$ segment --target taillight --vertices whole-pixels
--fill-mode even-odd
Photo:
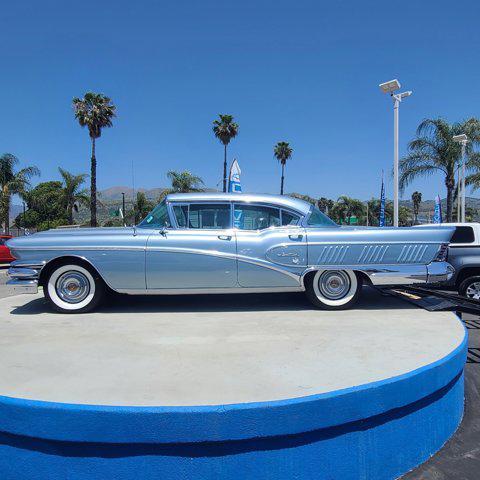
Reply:
[[[443,262],[447,260],[448,252],[448,248],[449,244],[448,243],[444,243],[442,244],[441,244],[437,253],[433,261],[438,262]]]

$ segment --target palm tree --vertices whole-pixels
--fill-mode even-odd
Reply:
[[[224,146],[224,154],[223,177],[223,192],[227,192],[227,145],[230,143],[231,139],[236,137],[238,133],[239,127],[234,121],[233,115],[225,115],[219,114],[219,120],[214,120],[213,125],[213,131],[215,135],[220,141]]]
[[[280,194],[283,195],[284,191],[284,171],[287,160],[291,158],[293,151],[288,142],[281,141],[277,143],[274,148],[274,155],[281,164],[282,168],[281,183]]]
[[[419,208],[422,200],[422,196],[421,192],[415,191],[411,196],[413,204],[414,224],[418,224],[418,218]]]
[[[168,171],[167,175],[171,182],[172,187],[170,190],[171,193],[179,193],[198,192],[205,191],[203,187],[204,183],[202,179],[198,176],[193,174],[188,171],[176,172],[178,171]]]
[[[356,217],[361,219],[365,213],[365,206],[362,201],[344,195],[339,197],[337,201],[333,206],[331,211],[332,215],[338,220],[338,223],[347,223],[349,226],[351,222],[351,217],[355,216]]]
[[[95,140],[101,136],[102,128],[112,127],[112,119],[115,115],[116,107],[111,103],[111,99],[105,95],[91,92],[87,92],[82,99],[75,97],[73,100],[73,105],[75,116],[81,127],[87,127],[92,144],[91,157],[91,171],[90,208],[91,218],[90,222],[92,227],[97,226],[97,201],[96,172]]]
[[[447,193],[446,203],[447,209],[446,214],[447,222],[452,222],[452,213],[453,195],[455,188],[455,174],[461,160],[461,146],[452,140],[454,135],[465,133],[469,139],[466,149],[468,157],[466,165],[468,169],[474,168],[474,163],[470,159],[473,153],[473,148],[480,142],[480,121],[474,118],[458,123],[449,124],[444,119],[426,119],[418,126],[416,138],[409,143],[409,154],[400,161],[400,179],[399,184],[401,190],[418,177],[426,177],[438,172],[443,175]]]
[[[24,194],[27,188],[30,184],[31,177],[40,174],[38,168],[34,166],[27,167],[15,172],[15,167],[19,162],[17,157],[9,153],[5,153],[0,158],[0,218],[4,225],[4,229],[5,233],[9,233],[10,218],[9,218],[11,198],[11,194]]]
[[[87,174],[81,174],[75,175],[59,167],[59,171],[62,177],[63,185],[63,202],[66,212],[69,226],[73,224],[73,211],[78,212],[78,208],[79,204],[87,205],[89,198],[86,190],[80,188],[88,176]]]

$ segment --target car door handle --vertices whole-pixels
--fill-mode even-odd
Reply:
[[[231,240],[232,238],[232,236],[230,235],[218,235],[218,239],[223,240]]]
[[[289,234],[288,237],[292,240],[301,240],[303,238],[303,234]]]

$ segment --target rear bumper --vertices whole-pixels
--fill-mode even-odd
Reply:
[[[36,263],[20,261],[14,261],[11,265],[7,273],[10,278],[6,283],[16,293],[38,293],[38,282],[41,270],[45,263]]]
[[[408,285],[420,283],[436,283],[445,282],[451,279],[454,274],[454,269],[448,262],[432,262],[427,265],[395,265],[360,269],[368,275],[373,285],[377,286],[396,285]]]

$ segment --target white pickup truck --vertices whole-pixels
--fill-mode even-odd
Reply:
[[[456,289],[458,293],[469,298],[480,300],[480,223],[473,223],[444,223],[437,226],[454,226],[456,230],[450,241],[447,260],[455,269],[455,273],[453,277],[443,285]],[[432,223],[425,225],[420,225],[417,227],[432,227]]]

